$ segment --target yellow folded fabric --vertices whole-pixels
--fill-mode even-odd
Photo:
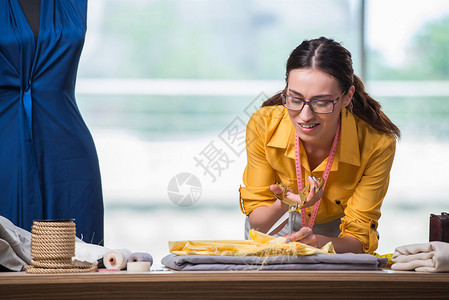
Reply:
[[[262,256],[260,257],[283,255],[301,255],[324,254],[336,254],[331,241],[321,248],[321,249],[297,242],[286,242],[286,237],[281,237],[275,238],[269,235],[251,229],[249,233],[252,240],[225,240],[169,241],[169,247],[170,253],[177,255],[205,255],[228,256]]]

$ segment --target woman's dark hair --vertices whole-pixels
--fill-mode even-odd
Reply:
[[[303,41],[291,54],[287,62],[286,71],[286,82],[288,82],[288,77],[291,70],[305,68],[318,69],[334,77],[338,80],[341,91],[348,91],[353,84],[355,88],[355,92],[352,100],[347,109],[359,118],[365,121],[377,130],[384,133],[393,134],[396,138],[400,138],[400,129],[382,112],[380,103],[370,97],[366,91],[363,83],[360,78],[355,75],[353,71],[351,53],[337,42],[331,39],[321,37],[317,39]],[[282,105],[282,91],[264,102],[262,106]]]

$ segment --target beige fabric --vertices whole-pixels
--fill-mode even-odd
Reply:
[[[449,243],[441,242],[429,242],[431,243],[414,244],[403,246],[396,248],[392,258],[393,261],[392,270],[413,270],[423,272],[449,272]]]

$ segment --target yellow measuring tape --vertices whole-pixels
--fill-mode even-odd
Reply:
[[[388,258],[388,263],[389,265],[394,264],[394,263],[391,258],[392,258],[393,253],[386,254],[382,254],[382,255],[375,252],[370,252],[367,254],[370,254],[380,258]]]

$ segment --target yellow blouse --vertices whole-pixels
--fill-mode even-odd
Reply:
[[[382,203],[388,188],[389,176],[395,153],[396,141],[393,136],[378,132],[368,124],[355,116],[344,108],[341,113],[341,133],[337,151],[315,221],[316,224],[324,223],[341,218],[340,236],[353,236],[362,243],[365,252],[377,250],[378,242],[376,231]],[[260,206],[270,206],[276,200],[269,188],[272,184],[283,183],[296,193],[298,193],[295,164],[295,148],[294,144],[295,130],[286,110],[283,106],[261,107],[251,118],[248,123],[246,135],[247,157],[248,162],[243,175],[243,182],[245,186],[240,188],[240,199],[242,211],[247,215]],[[327,158],[314,170],[310,170],[307,155],[304,148],[300,142],[300,152],[303,180],[309,176],[322,177],[326,164]],[[314,208],[310,207],[305,210],[309,216]]]

